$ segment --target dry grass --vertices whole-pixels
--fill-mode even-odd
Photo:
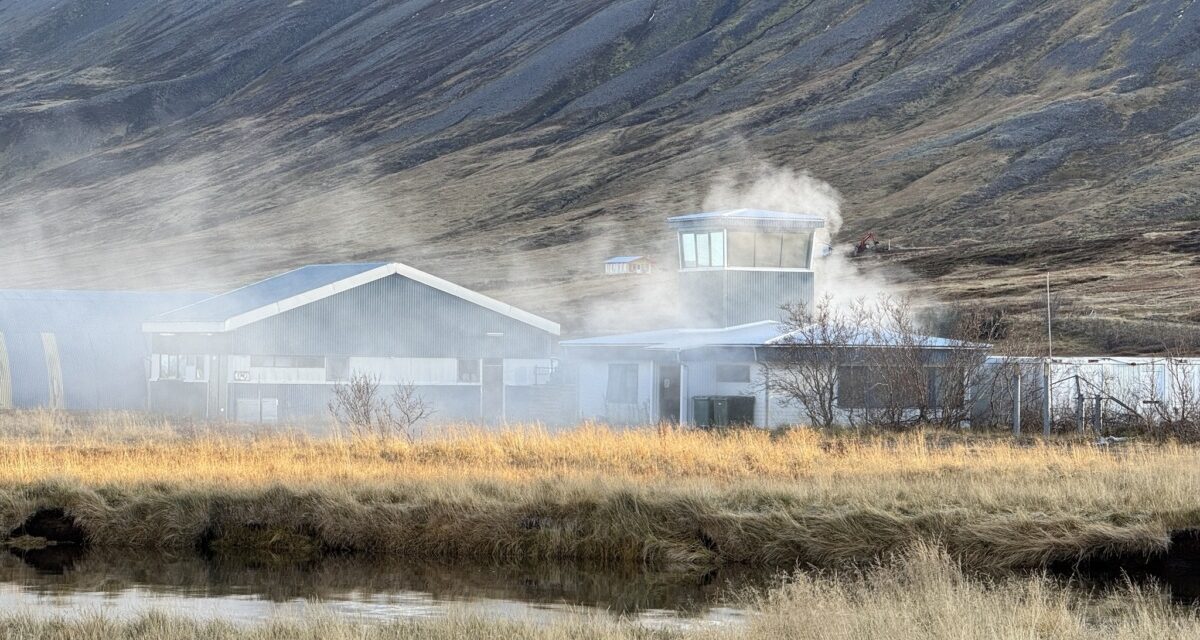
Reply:
[[[238,639],[259,640],[283,638],[337,640],[477,639],[482,638],[544,640],[586,639],[607,640],[658,639],[728,640],[749,637],[770,640],[856,640],[864,638],[887,638],[893,640],[1022,640],[1034,637],[1049,640],[1163,640],[1193,638],[1200,636],[1200,619],[1194,609],[1174,606],[1157,591],[1129,587],[1095,598],[1040,577],[981,580],[968,577],[956,562],[934,547],[918,545],[896,559],[865,571],[845,575],[795,576],[764,595],[750,597],[755,611],[744,625],[688,629],[656,629],[603,616],[582,616],[548,625],[534,625],[520,620],[502,621],[459,615],[440,620],[424,620],[370,626],[328,617],[277,621],[255,626],[195,622],[158,613],[125,622],[96,617],[73,621],[14,616],[0,617],[0,638],[7,640],[121,638],[132,640]]]
[[[95,545],[179,548],[217,537],[237,546],[264,544],[280,549],[338,549],[424,557],[482,557],[516,559],[578,559],[602,562],[642,561],[689,568],[727,562],[787,565],[803,562],[826,566],[881,557],[920,540],[938,539],[954,556],[974,567],[1001,568],[1031,566],[1106,552],[1162,549],[1172,529],[1200,526],[1200,507],[1193,488],[1200,485],[1200,448],[1132,443],[1113,451],[1079,442],[1013,443],[1005,439],[924,434],[895,437],[832,438],[801,429],[776,437],[757,431],[716,434],[648,429],[620,432],[591,427],[556,435],[529,429],[492,434],[466,432],[412,442],[321,439],[295,434],[200,433],[160,424],[139,432],[135,417],[100,417],[90,427],[38,414],[8,416],[0,444],[0,531],[11,529],[40,508],[63,507],[85,527]]]

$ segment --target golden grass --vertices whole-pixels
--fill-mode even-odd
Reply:
[[[85,425],[76,418],[16,414],[0,425],[0,484],[0,531],[15,527],[38,508],[64,507],[85,526],[94,544],[121,546],[190,546],[207,536],[234,538],[247,527],[277,541],[296,535],[320,547],[418,556],[643,561],[688,567],[726,562],[832,565],[881,557],[922,539],[938,539],[957,557],[977,567],[1034,566],[1106,552],[1144,552],[1165,547],[1169,530],[1200,526],[1200,449],[1191,446],[1132,443],[1113,449],[1066,441],[1016,443],[1004,438],[917,434],[895,437],[831,437],[800,429],[776,437],[756,430],[718,434],[650,429],[615,431],[589,426],[555,435],[529,428],[490,433],[463,430],[420,440],[361,441],[310,437],[294,433],[196,432],[157,422],[140,432],[136,416],[101,417]]]
[[[602,640],[729,640],[748,637],[765,640],[858,640],[864,638],[886,638],[890,640],[1146,640],[1169,640],[1200,637],[1200,620],[1195,609],[1174,606],[1157,591],[1129,587],[1094,598],[1041,577],[1015,577],[991,580],[970,579],[953,559],[930,545],[917,545],[908,552],[872,569],[841,575],[794,576],[771,591],[749,598],[754,611],[745,623],[685,629],[655,629],[636,623],[598,615],[570,618],[551,624],[537,625],[518,620],[489,620],[453,613],[449,618],[369,625],[323,616],[245,626],[198,622],[163,614],[151,614],[126,622],[96,617],[76,621],[48,620],[9,614],[0,618],[0,639],[59,639],[264,640],[282,638],[336,640],[482,639],[563,640],[576,638]]]

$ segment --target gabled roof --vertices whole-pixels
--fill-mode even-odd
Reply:
[[[230,331],[383,278],[398,275],[556,335],[561,331],[558,324],[414,268],[398,263],[360,263],[356,264],[334,264],[305,266],[201,301],[152,318],[142,326],[145,332],[203,332],[210,333]]]
[[[653,350],[686,351],[690,349],[720,347],[775,347],[787,345],[789,336],[794,335],[782,323],[774,321],[761,321],[752,323],[723,328],[705,329],[670,329],[565,341],[560,344],[565,348],[584,347],[642,348]],[[868,333],[864,331],[847,342],[847,346],[870,347],[892,346],[902,343],[899,336],[885,332]],[[981,348],[986,347],[943,338],[923,336],[916,336],[917,343],[928,349]]]
[[[805,228],[821,228],[825,226],[825,218],[819,214],[786,212],[752,209],[734,209],[688,214],[669,218],[668,222],[677,226],[687,226],[708,225],[719,223],[741,226],[763,226]]]
[[[634,262],[639,260],[648,259],[646,256],[617,256],[607,260],[605,264],[622,264]]]

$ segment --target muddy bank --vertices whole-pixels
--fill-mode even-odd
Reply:
[[[465,559],[535,562],[586,562],[602,565],[632,564],[700,574],[728,563],[789,569],[799,566],[831,567],[878,560],[921,540],[936,540],[968,568],[1007,569],[1074,565],[1106,558],[1160,558],[1160,572],[1192,572],[1195,561],[1170,555],[1173,548],[1193,555],[1200,543],[1148,518],[1121,521],[1073,514],[994,513],[960,508],[933,508],[918,513],[782,501],[765,494],[676,492],[662,489],[599,488],[586,494],[565,492],[549,483],[506,493],[492,487],[467,496],[380,490],[196,490],[168,486],[87,488],[56,484],[0,489],[0,531],[9,531],[9,541],[33,537],[59,545],[214,553],[249,552],[301,560],[343,553],[421,559]]]

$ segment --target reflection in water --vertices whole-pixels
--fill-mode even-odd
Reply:
[[[318,612],[378,620],[444,615],[449,609],[486,616],[548,621],[569,613],[594,610],[655,623],[690,624],[739,620],[743,612],[729,605],[729,594],[748,588],[762,588],[770,575],[728,568],[708,574],[653,573],[633,568],[606,570],[570,565],[507,565],[479,566],[439,563],[416,563],[374,558],[336,556],[301,564],[214,557],[152,555],[80,550],[71,546],[0,554],[0,610],[57,616],[99,612],[123,617],[154,609],[208,619],[248,621]]]

